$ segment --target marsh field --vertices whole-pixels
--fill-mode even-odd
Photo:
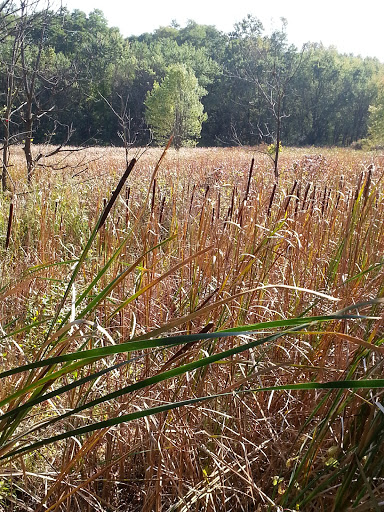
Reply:
[[[0,511],[283,511],[378,511],[384,508],[383,308],[380,300],[384,295],[384,156],[346,149],[284,149],[280,156],[280,180],[276,186],[270,158],[252,148],[200,149],[130,151],[129,159],[137,158],[117,197],[112,195],[127,167],[124,149],[96,148],[56,155],[56,161],[37,169],[31,187],[27,186],[21,152],[12,159],[13,194],[0,194],[0,330]]]

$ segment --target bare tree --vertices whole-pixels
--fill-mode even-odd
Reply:
[[[2,189],[4,192],[7,188],[8,169],[10,156],[10,147],[12,143],[11,128],[12,119],[13,115],[19,111],[22,106],[14,108],[14,100],[18,90],[15,77],[16,67],[20,58],[21,35],[20,31],[20,27],[15,20],[19,9],[14,7],[12,2],[7,0],[0,4],[0,23],[1,33],[0,42],[3,47],[3,54],[7,61],[1,63],[5,73],[5,88],[6,86],[4,106],[2,109],[3,138],[1,150],[2,164],[1,180],[2,184]]]
[[[129,155],[131,150],[137,142],[139,132],[132,130],[132,119],[129,107],[129,93],[124,97],[120,94],[116,92],[117,101],[118,105],[116,107],[99,92],[100,97],[103,99],[116,117],[118,121],[119,129],[117,133],[122,142],[125,152],[126,165],[128,166],[130,159]],[[149,136],[146,148],[148,148],[152,141],[150,129],[145,129]],[[136,152],[135,158],[138,158],[138,152]]]
[[[2,163],[2,187],[4,191],[7,187],[7,178],[9,177],[10,149],[13,144],[22,142],[25,157],[28,183],[31,183],[36,165],[43,165],[46,160],[62,151],[74,132],[72,125],[66,126],[59,122],[54,98],[75,80],[75,73],[62,56],[59,62],[66,64],[68,69],[58,67],[51,62],[57,63],[55,51],[48,45],[47,33],[56,13],[51,11],[49,0],[20,0],[18,12],[12,11],[13,24],[7,23],[8,33],[3,45],[7,45],[2,64],[6,77],[6,88],[4,106],[2,110],[3,142],[1,149]],[[43,118],[48,119],[52,129],[46,128],[45,143],[48,149],[36,153],[33,149],[33,142],[36,131]],[[52,142],[58,126],[64,133],[61,143],[54,148],[48,147]]]
[[[286,41],[286,20],[282,19],[282,30],[276,30],[269,36],[262,36],[263,28],[260,21],[250,16],[235,26],[235,32],[231,35],[239,41],[238,47],[241,55],[241,63],[229,74],[234,78],[248,81],[255,86],[258,99],[250,103],[253,105],[260,101],[266,105],[270,114],[272,122],[257,123],[257,130],[261,141],[267,141],[271,143],[267,152],[273,162],[273,169],[276,182],[279,178],[279,172],[278,163],[281,146],[283,119],[289,116],[284,110],[284,100],[291,82],[300,67],[305,47],[303,47],[302,52],[298,55],[295,47],[288,47]]]
[[[49,3],[45,6],[44,10],[38,13],[34,12],[28,12],[30,5],[29,0],[21,0],[20,27],[22,35],[20,49],[21,71],[22,82],[25,101],[21,110],[21,116],[24,127],[24,149],[27,167],[27,178],[29,183],[31,182],[35,164],[32,152],[33,130],[35,121],[54,108],[53,106],[47,110],[43,110],[40,105],[37,90],[37,82],[41,73],[41,60],[47,26],[49,19]],[[28,60],[26,55],[28,48],[27,34],[32,22],[40,21],[40,36],[37,45],[35,56]]]

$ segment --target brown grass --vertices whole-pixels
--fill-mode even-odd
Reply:
[[[98,285],[103,287],[144,254],[132,270],[91,317],[106,329],[115,344],[168,325],[165,333],[195,333],[212,321],[215,330],[303,315],[323,315],[383,295],[384,214],[383,157],[349,150],[287,149],[280,156],[281,181],[275,188],[269,157],[240,149],[217,149],[169,150],[150,189],[150,176],[162,152],[154,148],[143,153],[89,255],[73,293],[79,295],[133,227],[128,243]],[[362,431],[355,424],[364,403],[369,417],[374,407],[368,391],[354,397],[346,391],[339,400],[339,410],[332,410],[337,392],[309,391],[288,391],[230,395],[199,405],[179,409],[50,446],[3,465],[0,472],[0,510],[125,511],[203,511],[278,510],[294,467],[307,449],[313,454],[297,477],[297,489],[303,488],[311,477],[327,472],[331,452],[347,453]],[[4,333],[15,332],[32,322],[51,316],[67,284],[73,263],[45,267],[41,266],[77,259],[103,207],[125,169],[124,150],[94,148],[57,162],[56,169],[37,169],[32,191],[27,186],[20,154],[12,161],[13,196],[0,196],[1,263],[0,322]],[[367,324],[336,321],[326,327],[327,333],[297,334],[193,372],[85,412],[68,422],[52,428],[60,430],[166,402],[243,389],[299,382],[345,379],[354,363],[354,377],[381,375],[382,355],[366,350],[338,333],[375,343],[383,337],[382,319]],[[61,413],[99,395],[158,372],[177,350],[144,352],[136,362],[119,368],[95,386],[84,385],[61,398],[41,404],[40,417],[24,419],[32,424],[52,414]],[[46,324],[1,340],[2,370],[30,361],[39,350],[47,328]],[[195,344],[183,353],[183,362],[235,346],[242,339],[230,338]],[[331,510],[341,481],[335,480],[306,504],[305,510]],[[330,419],[316,446],[311,445],[317,423],[328,414]],[[0,396],[7,396],[17,384],[18,375],[4,381]],[[89,346],[112,342],[107,337],[89,332]],[[9,246],[6,242],[10,201],[14,206]],[[338,304],[300,289],[314,290],[338,299]],[[82,343],[75,333],[71,342],[74,350]],[[123,361],[125,356],[110,357],[109,365]],[[251,157],[256,161],[250,176]],[[126,300],[139,291],[136,300]]]

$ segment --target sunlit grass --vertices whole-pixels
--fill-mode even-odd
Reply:
[[[378,454],[382,449],[382,309],[377,299],[383,296],[384,213],[381,157],[349,150],[286,149],[281,155],[281,181],[275,189],[269,157],[245,148],[168,151],[155,171],[163,150],[150,149],[140,156],[103,226],[97,231],[97,221],[126,167],[123,149],[93,149],[71,155],[53,169],[37,169],[32,190],[25,183],[21,155],[13,160],[13,194],[1,196],[0,220],[2,248],[0,295],[2,372],[10,371],[1,381],[0,455],[4,457],[1,471],[5,482],[0,499],[16,511],[22,495],[35,510],[99,510],[129,502],[132,510],[229,510],[276,510],[277,505],[305,510],[342,510],[365,503],[366,511],[379,507],[384,474]],[[14,375],[10,370],[45,358],[51,361]],[[245,325],[238,336],[214,335],[215,331],[232,330]],[[9,245],[6,241],[10,202],[14,208]],[[341,382],[340,389],[321,390],[321,383]],[[351,391],[354,381],[372,381],[371,389],[364,384]],[[291,387],[296,383],[311,383],[312,390]],[[184,337],[204,330],[196,339]],[[157,414],[144,417],[152,407]]]

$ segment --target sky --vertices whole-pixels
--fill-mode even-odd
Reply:
[[[306,42],[321,42],[326,46],[336,46],[339,52],[379,58],[384,63],[384,0],[365,0],[365,2],[349,0],[317,0],[312,1],[292,0],[275,0],[271,1],[243,0],[146,0],[142,1],[120,0],[59,0],[71,10],[78,9],[88,13],[95,9],[101,9],[111,26],[118,26],[123,36],[139,35],[145,32],[152,32],[160,26],[168,26],[174,19],[183,27],[189,19],[201,24],[214,25],[220,30],[230,32],[234,24],[244,18],[249,13],[260,19],[268,33],[274,27],[279,28],[281,16],[288,20],[288,40],[299,48]]]

